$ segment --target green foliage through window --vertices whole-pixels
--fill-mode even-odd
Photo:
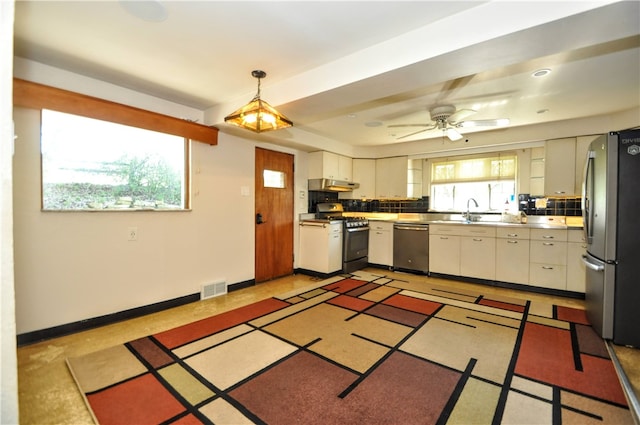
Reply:
[[[44,210],[186,209],[186,194],[188,169],[186,163],[188,141],[181,137],[64,113],[42,110],[41,150],[42,154],[42,201]]]

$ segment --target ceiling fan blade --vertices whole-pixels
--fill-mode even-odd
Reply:
[[[477,111],[470,109],[460,109],[462,110],[458,110],[450,116],[447,120],[449,122],[454,124],[459,122],[463,120],[467,117],[472,115],[476,113]]]
[[[390,125],[386,126],[389,128],[402,127],[430,127],[434,128],[436,127],[430,124],[397,124],[395,125]]]
[[[429,129],[424,129],[416,132],[411,133],[403,136],[401,136],[395,139],[398,140],[403,139],[417,134],[431,130]]]
[[[452,128],[448,128],[445,132],[448,138],[452,141],[456,141],[462,139],[463,137],[459,132]]]
[[[474,127],[495,126],[505,126],[509,124],[510,120],[506,118],[500,119],[475,120],[463,121],[456,124],[456,127]]]

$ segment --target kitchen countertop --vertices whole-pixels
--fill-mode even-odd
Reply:
[[[370,221],[382,221],[396,223],[419,224],[439,224],[473,226],[521,227],[558,229],[579,230],[583,229],[583,222],[582,217],[562,216],[527,216],[527,223],[521,223],[510,221],[502,221],[503,217],[499,214],[491,214],[485,215],[481,214],[475,215],[480,219],[477,221],[465,222],[460,214],[452,214],[430,213],[425,214],[407,213],[402,214],[386,213],[347,213],[366,217]],[[514,219],[514,217],[504,217],[508,219]]]

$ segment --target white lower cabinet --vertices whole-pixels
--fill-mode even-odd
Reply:
[[[458,276],[460,275],[460,237],[452,235],[436,235],[430,234],[429,239],[429,272],[447,274]]]
[[[462,276],[465,276],[489,280],[495,280],[496,243],[495,232],[495,227],[477,227],[465,228],[467,234],[473,234],[470,236],[462,236],[460,242],[460,272]]]
[[[524,284],[529,284],[530,228],[516,228],[496,228],[496,281]]]
[[[393,264],[393,222],[370,221],[368,263],[391,267]]]
[[[531,229],[529,284],[535,286],[553,289],[566,290],[567,258],[567,229]]]
[[[430,224],[429,229],[429,266],[430,272],[461,276],[472,277],[491,280],[495,280],[495,228],[488,226],[462,225],[450,225]]]
[[[300,241],[299,254],[300,258],[298,266],[300,268],[327,274],[342,270],[342,223],[325,224],[321,223],[300,223]]]
[[[585,265],[582,260],[582,256],[586,253],[586,243],[582,229],[578,230],[568,230],[567,265],[567,290],[577,292],[585,293],[586,275],[586,270]]]

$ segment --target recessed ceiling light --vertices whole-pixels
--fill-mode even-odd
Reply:
[[[365,126],[370,127],[377,127],[382,126],[383,123],[379,121],[370,121],[365,123]]]
[[[120,0],[119,3],[128,13],[138,18],[148,22],[161,22],[167,19],[168,14],[166,8],[160,1],[154,0],[131,1],[125,0]]]
[[[540,70],[536,70],[532,75],[534,77],[542,77],[547,75],[551,73],[551,70],[549,69],[538,69]]]

